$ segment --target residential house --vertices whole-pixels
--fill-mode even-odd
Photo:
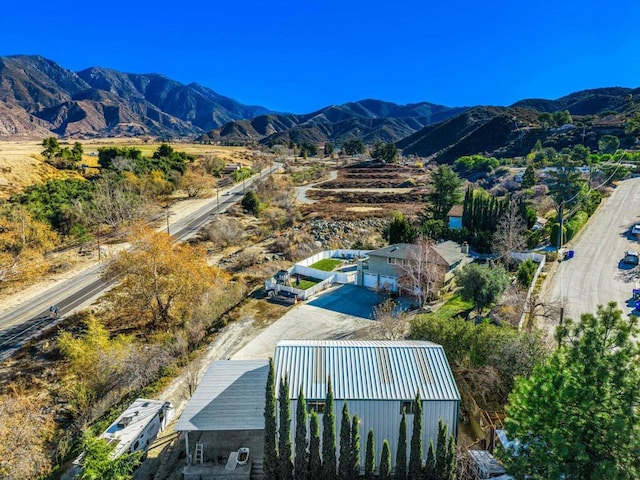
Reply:
[[[393,292],[399,292],[403,289],[411,295],[416,286],[405,279],[412,276],[412,271],[417,265],[429,271],[429,290],[438,294],[446,290],[449,286],[457,269],[473,261],[473,257],[469,253],[469,248],[467,244],[461,245],[452,241],[446,241],[433,244],[429,244],[426,248],[418,244],[394,244],[368,253],[368,261],[359,265],[360,270],[357,279],[357,284],[366,287],[387,290]]]
[[[449,211],[447,215],[448,217],[448,226],[450,229],[457,230],[462,229],[462,224],[463,212],[464,210],[463,205],[454,205]]]

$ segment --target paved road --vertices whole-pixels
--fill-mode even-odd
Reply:
[[[20,334],[20,325],[29,324],[29,336],[38,331],[39,327],[45,328],[48,323],[48,309],[50,305],[57,305],[62,315],[69,315],[86,307],[114,285],[100,279],[100,272],[102,265],[94,265],[81,273],[43,292],[36,301],[27,301],[13,309],[0,315],[0,332],[11,329],[10,342],[4,342],[0,340],[0,361],[8,355],[25,339]],[[242,191],[263,176],[260,175],[233,186],[225,194],[211,200],[198,210],[170,224],[170,232],[177,241],[183,241],[196,234],[198,230],[211,220],[217,212],[223,212],[242,198]],[[280,164],[275,164],[269,169],[268,174],[272,173],[280,168]],[[38,321],[38,327],[34,328],[34,321]]]
[[[568,247],[575,252],[574,258],[559,264],[555,273],[543,293],[545,300],[551,301],[564,299],[565,318],[578,319],[582,313],[595,313],[597,306],[616,301],[626,316],[632,312],[631,294],[640,273],[640,267],[631,268],[621,262],[625,250],[640,250],[638,239],[630,236],[630,229],[635,224],[640,223],[640,178],[634,178],[620,183],[613,193],[600,207],[597,213],[592,217],[577,241]]]

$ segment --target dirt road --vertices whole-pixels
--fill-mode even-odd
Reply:
[[[640,178],[634,178],[620,183],[611,196],[603,204],[589,222],[576,242],[567,247],[575,252],[574,258],[560,263],[545,289],[543,295],[546,301],[563,301],[564,305],[565,318],[578,319],[582,313],[595,313],[597,306],[606,304],[611,301],[616,301],[626,316],[634,309],[630,302],[632,291],[640,273],[640,267],[633,267],[623,264],[621,260],[626,250],[640,250],[638,240],[630,235],[630,229],[635,224],[640,223]]]

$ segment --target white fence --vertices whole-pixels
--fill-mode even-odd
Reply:
[[[293,296],[300,300],[307,300],[330,287],[335,282],[334,275],[333,275],[305,290],[300,289],[293,286],[290,286],[279,284],[272,279],[267,280],[265,283],[265,290],[272,290],[277,293],[284,292]]]
[[[332,258],[344,260],[355,260],[361,258],[367,257],[370,250],[335,249],[337,250],[328,250],[320,252],[299,262],[295,265],[305,266],[307,267],[323,259]]]

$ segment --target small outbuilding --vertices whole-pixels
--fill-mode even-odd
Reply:
[[[184,433],[185,444],[187,455],[187,464],[182,471],[184,480],[209,479],[249,479],[254,459],[263,460],[265,390],[270,363],[265,360],[213,361],[207,370],[177,423],[175,429]]]

